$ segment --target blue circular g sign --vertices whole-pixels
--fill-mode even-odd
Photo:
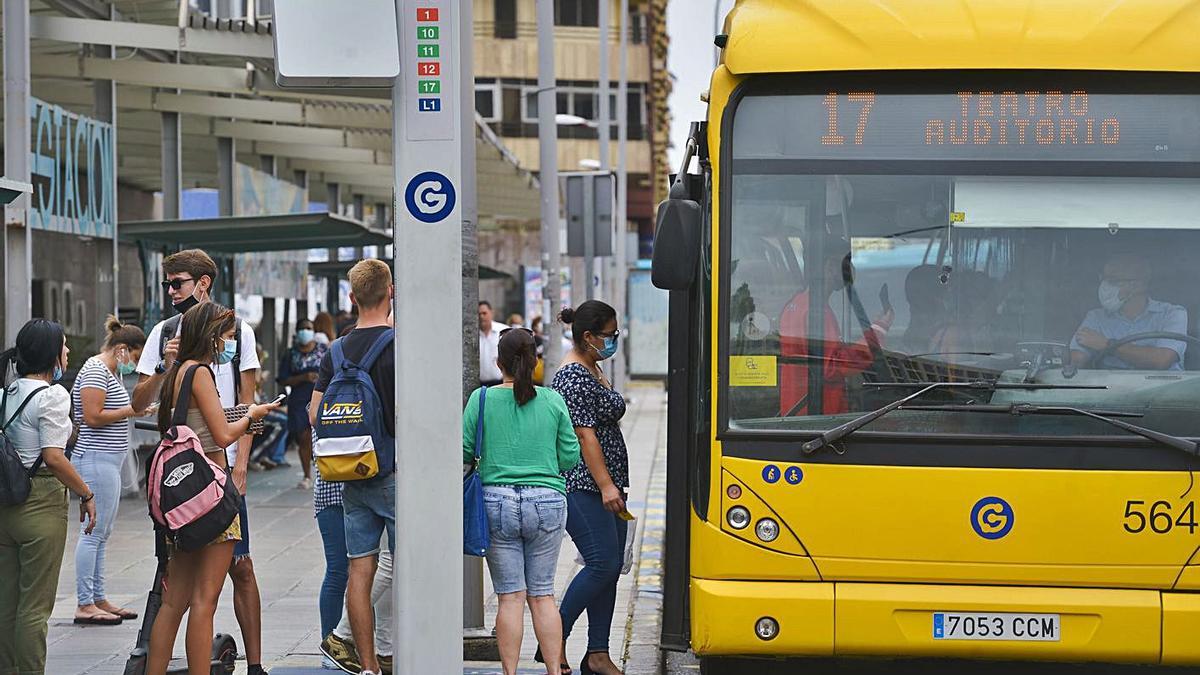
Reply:
[[[447,177],[439,173],[430,171],[417,174],[408,182],[405,192],[405,204],[410,214],[418,220],[428,223],[440,222],[450,215],[456,203],[456,195],[454,187]]]
[[[971,513],[971,524],[976,534],[985,539],[994,540],[1004,537],[1011,531],[1015,520],[1013,509],[1009,503],[1001,498],[992,496],[981,499],[973,506]]]

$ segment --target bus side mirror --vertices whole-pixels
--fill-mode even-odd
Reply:
[[[652,260],[652,272],[651,277],[653,285],[663,290],[688,290],[694,281],[696,265],[699,260],[702,216],[700,204],[688,198],[686,187],[680,182],[672,186],[670,198],[659,204]]]

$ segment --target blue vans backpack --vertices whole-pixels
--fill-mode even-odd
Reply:
[[[392,474],[395,470],[395,439],[388,431],[385,419],[386,413],[370,375],[370,370],[385,349],[394,340],[394,329],[386,329],[376,340],[357,364],[345,357],[342,337],[331,344],[332,377],[324,393],[316,416],[314,452],[322,480],[332,482],[358,481]]]

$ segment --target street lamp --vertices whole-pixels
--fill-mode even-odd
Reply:
[[[585,126],[591,128],[595,128],[599,125],[596,121],[587,119],[573,114],[555,114],[555,123],[559,126]]]

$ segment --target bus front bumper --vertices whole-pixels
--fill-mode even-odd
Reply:
[[[1063,661],[1085,661],[1200,665],[1200,594],[1141,590],[894,584],[691,580],[692,645],[698,655],[931,657]],[[935,613],[979,616],[1014,615],[1057,616],[1055,639],[950,639],[935,637]],[[778,633],[766,640],[756,632],[756,624],[766,617],[777,623]]]

